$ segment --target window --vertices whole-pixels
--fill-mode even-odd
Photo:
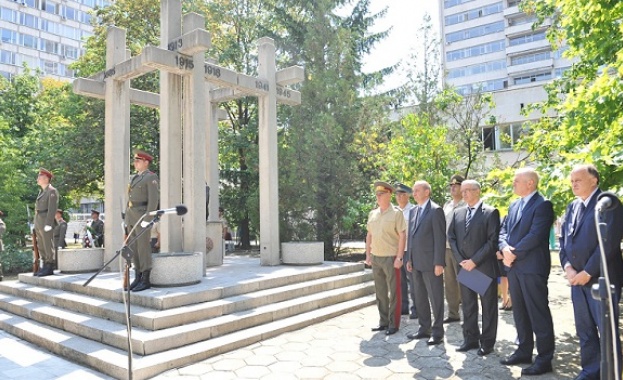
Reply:
[[[489,15],[502,12],[503,8],[502,2],[492,4],[482,7],[470,10],[466,12],[450,15],[445,17],[445,25],[448,26],[475,19]]]
[[[488,24],[466,29],[461,30],[456,32],[450,33],[446,35],[446,43],[454,42],[478,37],[503,31],[504,29],[504,21],[499,21],[497,22]]]
[[[462,77],[475,75],[487,72],[495,71],[500,70],[506,68],[506,59],[500,60],[483,63],[449,70],[447,76],[449,79]]]
[[[18,41],[17,35],[18,37],[17,32],[5,29],[0,29],[0,37],[2,42],[17,44],[17,39]]]
[[[540,40],[544,40],[546,38],[544,30],[543,32],[532,33],[512,38],[509,39],[509,46],[514,46],[532,42]]]
[[[15,53],[8,51],[4,50],[0,50],[0,63],[15,65],[16,61],[15,57]]]
[[[20,16],[20,24],[33,28],[38,28],[38,18],[32,15],[21,13]]]
[[[444,3],[444,8],[449,8],[465,3],[467,3],[475,0],[445,0]]]
[[[501,78],[488,81],[480,82],[473,83],[457,87],[456,90],[459,94],[463,95],[467,95],[479,91],[488,92],[500,90],[506,88],[506,78]]]
[[[16,23],[17,21],[17,16],[19,14],[15,11],[5,8],[1,8],[0,6],[0,19],[6,21]]]
[[[534,82],[549,80],[552,78],[551,72],[544,72],[546,73],[535,74],[527,76],[517,77],[513,78],[514,84],[517,85],[525,84],[529,83]]]
[[[42,10],[48,13],[54,14],[58,14],[59,10],[59,8],[58,4],[48,0],[43,0],[42,3]]]
[[[546,60],[551,58],[551,54],[550,50],[545,52],[542,52],[524,55],[518,56],[511,58],[511,66],[525,64],[539,61]]]
[[[493,151],[510,150],[518,141],[524,133],[523,123],[514,123],[495,126],[487,126],[482,128],[482,134],[481,138],[483,143],[484,150],[489,151]]]
[[[19,44],[23,46],[35,49],[37,49],[38,45],[38,39],[32,35],[24,34],[23,33],[19,35]]]

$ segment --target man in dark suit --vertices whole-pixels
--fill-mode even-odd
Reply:
[[[461,185],[461,192],[468,207],[461,207],[455,210],[448,230],[448,240],[455,258],[462,271],[479,271],[491,278],[488,288],[480,298],[482,306],[482,335],[478,326],[478,293],[463,284],[460,285],[464,319],[463,328],[464,341],[457,351],[462,352],[478,348],[477,355],[483,356],[492,352],[496,341],[498,313],[497,302],[497,281],[493,281],[500,275],[496,256],[500,227],[500,218],[498,210],[482,202],[480,198],[481,188],[479,182],[472,180],[465,180]]]
[[[443,273],[445,265],[446,227],[445,215],[442,208],[430,200],[431,186],[425,181],[417,181],[413,186],[413,196],[418,206],[410,210],[408,230],[409,234],[406,255],[407,272],[412,272],[416,305],[420,325],[418,333],[406,335],[411,339],[418,339],[429,338],[428,345],[435,345],[443,342],[444,334],[443,322],[444,308],[444,292]],[[431,306],[434,319],[431,326]]]
[[[600,302],[592,298],[591,289],[601,275],[599,242],[595,225],[595,207],[600,193],[599,184],[599,173],[593,165],[579,165],[572,170],[570,177],[573,192],[577,199],[570,203],[567,208],[561,230],[560,245],[560,261],[570,285],[577,334],[579,338],[582,370],[575,380],[596,380],[600,378],[600,337],[604,327],[601,320]],[[613,320],[618,322],[620,293],[623,274],[623,263],[620,246],[623,232],[623,208],[619,207],[602,214],[607,228],[604,235],[604,250],[607,260],[609,278],[615,289],[613,300],[614,312]],[[617,356],[621,358],[620,335],[616,333]]]
[[[543,374],[552,371],[551,363],[555,348],[555,339],[552,318],[548,303],[548,279],[551,267],[551,260],[549,248],[549,236],[554,217],[552,203],[537,192],[539,176],[532,168],[523,168],[516,171],[513,183],[513,192],[521,198],[510,205],[508,214],[501,226],[499,241],[499,247],[503,255],[503,263],[507,269],[511,298],[513,302],[513,315],[517,331],[519,344],[517,350],[510,356],[500,361],[506,365],[514,365],[522,363],[532,363],[532,352],[535,344],[534,336],[536,336],[537,357],[532,365],[522,370],[522,376]]]

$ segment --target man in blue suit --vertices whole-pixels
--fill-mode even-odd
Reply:
[[[499,247],[503,255],[503,262],[507,270],[510,292],[513,303],[513,315],[518,336],[519,345],[514,353],[500,362],[505,365],[527,364],[532,363],[532,354],[535,343],[533,336],[536,336],[537,357],[532,365],[522,370],[522,375],[538,375],[552,371],[551,363],[555,348],[555,339],[552,318],[548,303],[548,279],[551,267],[551,260],[549,248],[549,233],[554,220],[553,204],[537,191],[539,179],[538,175],[532,168],[524,168],[516,171],[513,183],[513,192],[521,198],[510,205],[508,214],[501,226],[499,241]]]
[[[560,261],[570,286],[577,334],[579,338],[582,370],[575,380],[596,380],[600,378],[600,338],[603,327],[601,321],[600,302],[592,298],[591,287],[601,275],[599,242],[595,225],[595,207],[600,193],[599,184],[599,173],[593,165],[579,165],[572,170],[570,177],[573,193],[578,198],[568,205],[561,231],[560,244]],[[604,249],[607,259],[609,278],[615,289],[613,302],[614,310],[613,320],[618,321],[619,312],[618,307],[621,288],[621,278],[623,274],[623,261],[620,247],[623,231],[623,210],[620,206],[611,211],[604,212],[604,221],[607,227],[604,237]],[[620,340],[619,334],[614,334],[617,345],[617,355],[621,359]]]
[[[444,335],[443,319],[444,309],[444,289],[443,274],[445,266],[446,228],[445,216],[442,208],[430,199],[431,189],[430,184],[425,181],[417,181],[413,186],[413,196],[418,205],[410,210],[408,232],[409,230],[408,245],[405,256],[405,263],[407,271],[412,273],[415,295],[416,308],[420,326],[418,332],[406,335],[411,339],[428,339],[427,345],[437,345],[443,343]],[[435,320],[431,322],[431,309]]]

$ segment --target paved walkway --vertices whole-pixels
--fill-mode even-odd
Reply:
[[[515,332],[511,312],[501,312],[497,342],[494,353],[483,358],[477,356],[475,351],[463,353],[455,351],[462,342],[461,326],[457,323],[447,325],[444,345],[429,347],[425,341],[410,341],[405,335],[418,329],[417,321],[403,317],[401,330],[392,336],[371,332],[370,327],[378,323],[377,307],[367,307],[297,331],[292,332],[185,367],[168,371],[154,378],[159,380],[238,379],[412,379],[493,379],[500,380],[521,378],[521,366],[502,366],[498,361],[514,351]],[[24,341],[0,331],[0,379],[110,379],[105,376],[58,358]],[[550,303],[554,319],[557,349],[553,364],[555,372],[534,378],[541,380],[573,379],[579,371],[579,354],[568,287],[559,268],[555,266],[550,277]]]

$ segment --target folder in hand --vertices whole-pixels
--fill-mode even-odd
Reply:
[[[457,280],[463,285],[476,292],[482,296],[485,293],[492,281],[492,278],[483,273],[476,268],[470,271],[461,268],[457,276]]]

